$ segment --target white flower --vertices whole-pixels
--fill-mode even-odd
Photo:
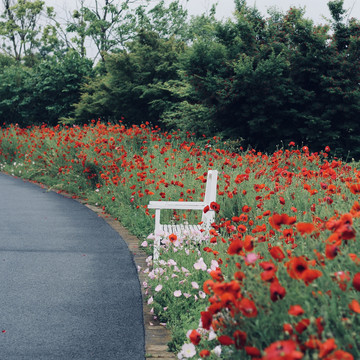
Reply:
[[[206,295],[203,291],[199,291],[199,297],[203,299],[207,296]]]
[[[199,286],[197,282],[191,282],[192,287],[195,289],[199,289]]]
[[[176,266],[177,264],[173,259],[169,259],[167,263],[169,265]]]
[[[182,294],[181,290],[177,290],[175,291],[174,292],[174,296],[176,297],[180,297]]]
[[[187,358],[191,358],[196,355],[196,351],[195,346],[191,343],[189,344],[183,344],[181,352],[183,357]]]
[[[211,270],[215,271],[219,266],[218,262],[216,260],[212,260],[211,263]]]
[[[216,339],[217,336],[215,332],[211,329],[208,336],[208,340],[210,341]]]
[[[213,350],[214,354],[218,357],[222,356],[221,355],[221,351],[222,351],[221,345],[216,346]]]
[[[207,267],[205,263],[204,262],[203,258],[202,257],[194,264],[194,268],[197,270],[199,270],[206,271]]]

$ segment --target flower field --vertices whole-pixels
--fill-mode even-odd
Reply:
[[[180,358],[289,360],[306,359],[360,359],[360,248],[358,239],[360,211],[360,172],[355,165],[331,158],[331,150],[326,146],[322,152],[312,153],[306,146],[299,148],[293,144],[272,154],[266,154],[250,150],[234,149],[217,138],[194,140],[190,134],[164,133],[147,125],[127,127],[121,124],[105,124],[93,121],[90,125],[79,127],[31,127],[24,129],[13,126],[0,128],[0,170],[45,184],[59,191],[65,191],[102,207],[104,212],[116,217],[138,237],[144,250],[148,252],[148,268],[140,270],[148,274],[148,281],[144,284],[154,316],[171,329],[174,338],[169,346]],[[179,239],[173,234],[164,234],[159,262],[154,264],[151,258],[155,215],[147,207],[150,200],[200,201],[204,195],[206,176],[208,169],[219,170],[217,201],[211,206],[218,212],[209,234],[191,234]],[[202,213],[168,210],[164,221],[197,223]]]

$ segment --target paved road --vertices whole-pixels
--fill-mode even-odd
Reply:
[[[44,360],[61,359],[65,360],[76,359],[90,360],[94,359],[145,360],[144,331],[141,292],[135,265],[127,247],[123,240],[106,222],[84,206],[77,202],[29,183],[0,174],[0,360],[14,360],[29,359]]]

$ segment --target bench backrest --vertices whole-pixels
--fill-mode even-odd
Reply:
[[[211,201],[212,202],[216,202],[217,186],[218,171],[216,170],[209,170],[208,172],[206,186],[204,201],[205,206],[208,205],[210,206]],[[202,218],[203,223],[205,228],[210,228],[212,222],[213,223],[214,222],[215,214],[214,210],[210,210],[206,213],[203,213]]]

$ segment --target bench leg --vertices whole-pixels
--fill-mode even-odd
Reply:
[[[161,236],[155,231],[154,247],[153,250],[153,260],[154,262],[158,261],[160,252],[160,242]]]
[[[156,209],[155,212],[155,235],[153,253],[153,262],[158,261],[160,253],[160,242],[161,238],[160,233],[161,229],[160,218],[160,209]]]

